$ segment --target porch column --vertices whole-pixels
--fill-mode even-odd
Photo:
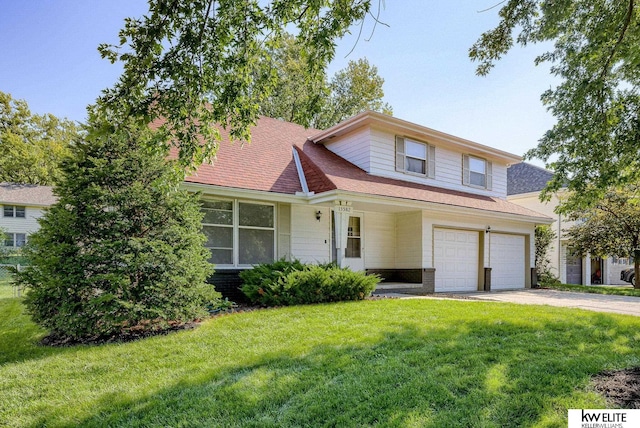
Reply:
[[[353,211],[353,209],[350,202],[344,201],[338,201],[333,210],[335,223],[334,229],[336,249],[337,263],[340,268],[344,267],[344,256],[347,245],[348,231],[349,218]]]

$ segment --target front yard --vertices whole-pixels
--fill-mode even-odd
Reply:
[[[272,309],[222,316],[203,322],[199,328],[124,344],[51,348],[37,345],[44,333],[25,317],[20,300],[0,291],[0,354],[0,426],[273,426],[475,426],[513,426],[566,427],[568,408],[602,408],[610,405],[591,388],[590,377],[604,370],[640,366],[640,318],[545,307],[448,300],[383,300]]]

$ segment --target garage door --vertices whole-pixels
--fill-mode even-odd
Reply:
[[[434,260],[435,270],[435,292],[461,291],[478,291],[479,240],[478,232],[435,228],[434,233]]]
[[[491,233],[490,242],[491,284],[491,290],[525,288],[525,241],[524,236]]]

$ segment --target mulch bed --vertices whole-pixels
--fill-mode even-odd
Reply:
[[[613,371],[604,371],[594,377],[594,383],[596,391],[605,396],[610,403],[616,407],[627,409],[640,409],[640,367]]]

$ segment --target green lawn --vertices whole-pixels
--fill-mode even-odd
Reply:
[[[616,286],[580,285],[562,284],[557,285],[549,285],[544,287],[562,291],[568,291],[589,293],[596,294],[616,295],[640,297],[640,289],[634,289],[632,285]]]
[[[567,408],[607,408],[606,401],[591,390],[589,377],[603,370],[640,366],[640,318],[567,309],[453,300],[382,300],[264,310],[218,317],[204,322],[199,328],[131,343],[51,349],[37,344],[44,333],[26,319],[19,298],[0,299],[0,426],[59,426],[284,427],[288,426],[497,427],[567,427]]]

